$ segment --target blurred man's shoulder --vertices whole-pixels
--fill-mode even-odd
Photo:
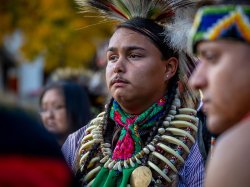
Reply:
[[[250,138],[249,134],[250,130],[250,118],[247,119],[240,122],[230,129],[221,135],[220,140],[218,141],[216,146],[221,148],[223,147],[227,149],[228,149],[233,146],[235,146],[237,147],[233,147],[239,151],[240,149],[244,150],[245,149],[244,146],[250,145]],[[242,145],[241,146],[237,146],[238,145]],[[249,151],[250,153],[250,150]]]
[[[250,120],[244,120],[235,125],[234,127],[225,132],[221,135],[216,143],[215,149],[209,162],[207,170],[207,178],[205,183],[207,187],[214,186],[225,186],[229,187],[238,186],[249,186],[250,180],[249,172],[250,170],[250,157],[248,156],[250,153],[250,138],[249,134],[250,130]]]
[[[222,137],[223,144],[227,144],[225,143],[233,141],[236,143],[241,143],[241,145],[245,145],[250,144],[250,138],[249,134],[250,130],[250,118],[243,120],[227,131],[225,133]]]

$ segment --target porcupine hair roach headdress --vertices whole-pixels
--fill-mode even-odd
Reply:
[[[197,93],[190,88],[187,83],[190,75],[195,66],[195,61],[187,53],[186,46],[187,34],[192,25],[192,17],[195,12],[196,3],[191,0],[75,0],[80,6],[83,13],[90,13],[94,16],[102,17],[104,22],[107,21],[112,20],[120,22],[117,28],[125,27],[145,35],[150,38],[162,53],[165,58],[168,58],[172,56],[179,56],[179,67],[178,74],[180,97],[185,107],[195,107],[197,104]]]

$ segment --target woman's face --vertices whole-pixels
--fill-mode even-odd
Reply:
[[[249,99],[250,93],[250,65],[249,61],[250,57],[250,46],[242,42],[239,42],[227,40],[222,40],[218,41],[201,42],[197,49],[200,62],[197,67],[191,78],[191,84],[194,88],[199,89],[203,92],[203,106],[205,111],[208,116],[208,126],[211,131],[215,133],[220,133],[226,130],[241,120],[246,113],[250,111]]]
[[[113,35],[110,40],[107,55],[106,82],[109,90],[114,99],[118,101],[121,106],[126,112],[135,114],[142,112],[163,96],[166,89],[166,82],[170,77],[167,60],[162,60],[162,55],[158,48],[145,36],[137,32],[124,28],[119,28]]]
[[[61,93],[57,88],[53,88],[48,90],[44,93],[44,94],[41,100],[41,107],[40,105],[41,110],[40,115],[41,113],[41,117],[43,124],[48,131],[57,135],[62,135],[67,134],[70,128],[68,123],[66,110],[64,98]]]

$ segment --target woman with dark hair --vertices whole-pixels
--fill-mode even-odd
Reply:
[[[58,82],[53,82],[46,85],[40,97],[39,103],[40,105],[40,113],[43,124],[48,131],[56,135],[58,140],[59,144],[62,145],[69,134],[77,130],[88,123],[91,118],[91,108],[89,98],[87,93],[82,86],[74,82],[70,81],[56,81]]]
[[[187,80],[194,66],[194,62],[185,50],[185,34],[188,30],[188,22],[196,4],[189,0],[173,1],[165,1],[153,0],[147,1],[139,0],[135,1],[117,0],[108,1],[83,0],[79,2],[84,10],[92,10],[95,15],[97,11],[106,17],[120,21],[109,42],[107,53],[106,82],[109,92],[112,97],[106,107],[105,112],[99,115],[89,123],[87,127],[82,128],[69,136],[62,148],[63,152],[68,163],[76,173],[78,179],[82,186],[103,187],[117,186],[121,187],[134,186],[202,186],[203,176],[203,161],[195,139],[199,120],[196,118],[197,96],[187,85]]]

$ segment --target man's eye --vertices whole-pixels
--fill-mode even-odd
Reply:
[[[113,61],[117,61],[118,57],[117,55],[111,55],[108,57],[108,61],[115,62]]]
[[[204,60],[207,61],[209,63],[213,63],[217,62],[217,61],[219,57],[218,53],[206,51],[206,52],[201,53],[199,56],[199,57],[203,62]]]
[[[135,54],[131,54],[130,53],[129,58],[141,58],[142,56],[143,55]]]
[[[205,59],[206,57],[206,60],[211,62],[215,62],[218,56],[216,54],[210,53],[212,54],[206,54]]]

